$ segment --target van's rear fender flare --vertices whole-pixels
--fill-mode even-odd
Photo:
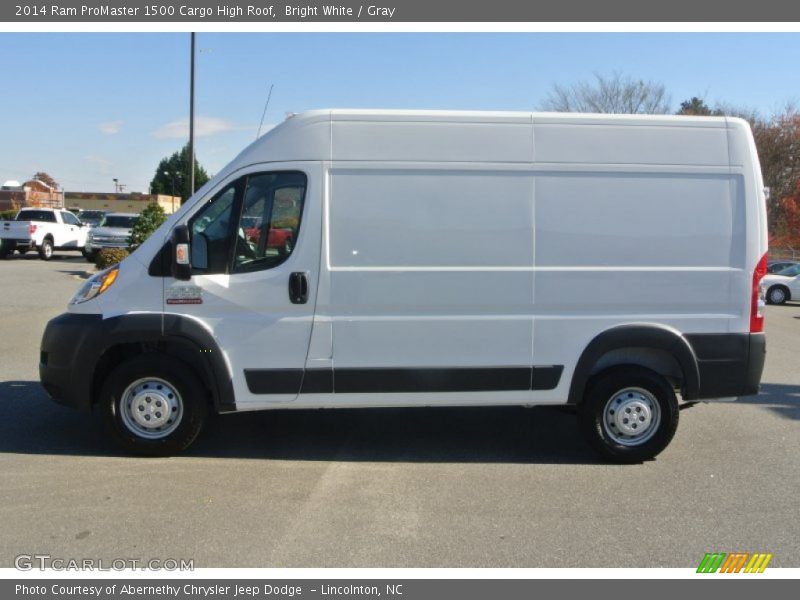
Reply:
[[[609,352],[626,348],[641,348],[664,351],[675,359],[682,372],[682,381],[681,392],[684,399],[696,399],[699,393],[700,375],[697,358],[692,347],[686,338],[677,331],[664,326],[644,324],[631,324],[618,326],[604,331],[593,338],[581,354],[572,377],[567,404],[580,404],[583,400],[587,384],[598,361]]]

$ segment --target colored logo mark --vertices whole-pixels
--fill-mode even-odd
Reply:
[[[699,565],[696,572],[699,573],[738,573],[742,572],[747,573],[763,573],[773,556],[771,553],[706,553]]]

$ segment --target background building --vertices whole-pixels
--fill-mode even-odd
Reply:
[[[33,179],[21,184],[16,181],[6,181],[0,188],[0,211],[32,206],[38,207],[61,208],[64,203],[64,191],[53,188],[41,181]]]
[[[181,205],[181,198],[167,195],[128,193],[122,193],[64,192],[64,206],[69,209],[103,210],[109,212],[119,212],[140,213],[150,202],[157,202],[169,214],[174,213]]]

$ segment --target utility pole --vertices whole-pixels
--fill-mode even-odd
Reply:
[[[195,190],[195,165],[194,142],[194,119],[195,97],[195,32],[191,32],[191,37],[190,84],[190,105],[189,128],[189,160],[190,164],[189,169],[189,195],[193,194]],[[182,201],[185,202],[188,198],[183,198]]]

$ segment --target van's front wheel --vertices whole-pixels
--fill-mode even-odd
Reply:
[[[669,444],[677,428],[679,413],[677,398],[669,382],[655,372],[636,366],[621,366],[612,368],[594,377],[590,383],[579,413],[580,426],[589,443],[604,457],[615,462],[634,463],[654,458]]]
[[[151,456],[166,456],[179,453],[190,445],[200,432],[207,415],[207,395],[188,365],[169,356],[146,354],[134,358],[120,365],[107,378],[101,390],[100,401],[104,420],[108,430],[116,442],[131,453]]]

